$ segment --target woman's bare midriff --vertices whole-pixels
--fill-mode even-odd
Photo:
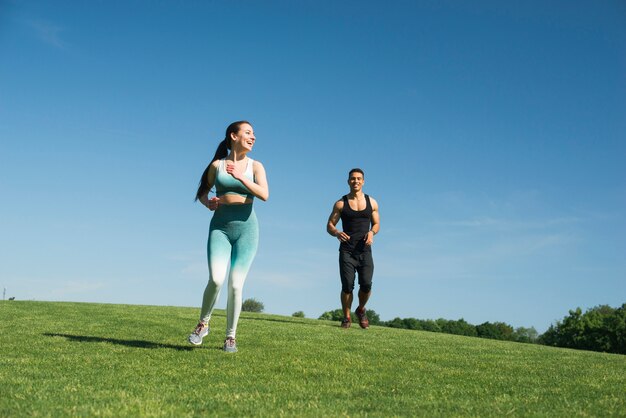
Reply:
[[[253,199],[237,195],[231,195],[227,194],[219,197],[220,201],[220,204],[232,205],[249,204],[253,203]]]

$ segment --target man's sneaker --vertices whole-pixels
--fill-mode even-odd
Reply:
[[[199,322],[194,331],[189,335],[188,340],[190,344],[197,345],[201,345],[203,337],[209,334],[210,328],[208,324],[201,322]]]
[[[366,315],[366,310],[364,307],[360,310],[358,307],[355,311],[356,314],[359,320],[359,324],[361,328],[366,329],[370,328],[369,327],[369,321]]]
[[[350,328],[351,324],[351,319],[349,318],[344,318],[341,323],[341,327],[344,328]]]
[[[223,349],[225,352],[234,353],[238,351],[236,345],[235,339],[231,337],[227,337],[224,343]]]

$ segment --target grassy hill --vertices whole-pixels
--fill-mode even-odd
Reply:
[[[542,346],[382,327],[341,329],[337,323],[272,315],[243,313],[238,332],[239,354],[222,353],[225,324],[224,312],[217,310],[212,321],[212,332],[201,347],[193,348],[185,342],[197,319],[198,309],[174,307],[13,301],[0,303],[0,416],[201,416],[481,416],[626,416],[626,356],[552,348]]]

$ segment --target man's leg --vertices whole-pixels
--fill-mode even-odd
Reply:
[[[343,313],[344,318],[349,319],[350,319],[351,313],[351,308],[353,300],[353,293],[345,293],[342,289],[341,294],[341,301]]]
[[[371,294],[371,290],[368,292],[364,292],[360,289],[358,293],[359,304],[358,308],[360,309],[364,309],[366,304],[369,299]]]
[[[374,267],[372,256],[370,252],[361,254],[359,267],[357,268],[359,280],[359,293],[358,291],[359,305],[355,311],[355,312],[359,320],[359,325],[366,330],[369,326],[369,321],[366,314],[365,306],[371,295],[372,280]]]
[[[354,282],[356,274],[356,263],[350,253],[344,251],[340,251],[339,262],[341,282],[342,284],[342,290],[340,296],[343,314],[344,318],[341,325],[344,329],[350,327],[351,321],[351,317],[350,313],[353,300],[353,296]]]

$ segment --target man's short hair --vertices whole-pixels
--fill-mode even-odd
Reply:
[[[352,174],[356,172],[356,173],[360,173],[364,179],[364,173],[362,169],[358,168],[354,168],[350,170],[349,174],[349,178],[350,178]]]

